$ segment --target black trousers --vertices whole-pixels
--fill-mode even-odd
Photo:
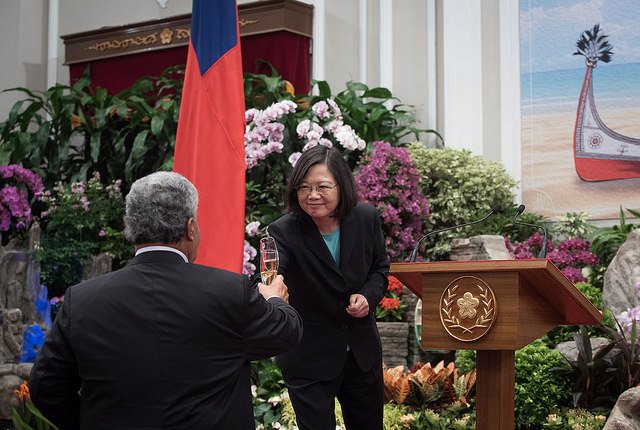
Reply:
[[[382,363],[375,365],[370,371],[362,371],[357,364],[352,352],[348,351],[343,371],[336,379],[327,381],[313,380],[301,378],[290,378],[284,377],[296,415],[299,430],[336,430],[336,421],[334,412],[335,406],[335,397],[340,402],[343,416],[347,430],[382,430],[383,414],[383,390]]]

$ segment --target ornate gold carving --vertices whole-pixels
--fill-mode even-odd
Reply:
[[[88,50],[104,51],[114,49],[124,49],[132,46],[151,45],[157,43],[158,39],[157,34],[159,33],[155,32],[146,36],[142,36],[132,37],[120,40],[114,40],[97,43],[83,49]]]
[[[176,39],[189,39],[190,37],[190,29],[185,29],[179,28],[177,29],[176,30]]]
[[[238,21],[239,25],[240,28],[244,27],[248,25],[254,24],[259,22],[259,20],[248,20],[244,18],[243,18]]]
[[[170,28],[165,28],[160,34],[160,39],[162,44],[167,44],[171,43],[173,36],[173,32]]]
[[[496,317],[496,303],[495,296],[491,288],[481,279],[471,276],[464,276],[454,280],[443,291],[440,302],[440,317],[442,325],[449,334],[456,339],[463,341],[474,341],[482,337],[491,329]]]

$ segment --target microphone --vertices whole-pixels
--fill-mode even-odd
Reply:
[[[539,256],[539,258],[545,258],[547,250],[547,232],[543,225],[539,225],[531,224],[517,221],[516,218],[523,213],[525,209],[525,205],[521,204],[517,209],[516,213],[514,216],[513,220],[515,224],[519,224],[533,227],[542,229],[544,234]]]
[[[445,228],[433,231],[430,232],[420,238],[414,247],[410,256],[409,262],[413,263],[417,257],[417,255],[420,243],[429,236],[446,231],[456,229],[475,224],[482,222],[495,213],[498,213],[502,211],[502,207],[499,205],[495,205],[497,206],[492,207],[490,212],[480,220],[475,221]]]

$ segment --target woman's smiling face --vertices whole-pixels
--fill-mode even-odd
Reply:
[[[303,211],[313,218],[316,224],[329,221],[327,220],[333,216],[336,208],[339,202],[339,193],[336,181],[326,164],[317,164],[310,168],[307,174],[298,186],[310,186],[312,191],[305,193],[298,192],[298,201]],[[319,186],[328,186],[333,188],[328,190],[325,194],[321,194],[317,191]]]

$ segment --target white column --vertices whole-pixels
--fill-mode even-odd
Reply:
[[[426,16],[425,20],[427,31],[427,37],[425,45],[427,60],[426,95],[427,93],[426,107],[427,111],[426,128],[438,131],[437,116],[437,69],[436,54],[437,50],[436,37],[436,11],[435,0],[427,0]],[[438,138],[431,134],[426,134],[427,144],[435,142]]]
[[[312,78],[318,80],[325,80],[325,43],[326,7],[325,0],[315,0],[313,4],[314,5],[313,22],[312,60]],[[317,88],[316,86],[313,93],[317,93]]]
[[[57,80],[58,39],[59,25],[59,0],[49,0],[48,5],[48,24],[47,47],[47,89],[56,84]]]
[[[520,184],[516,191],[516,201],[522,201],[522,187],[520,183],[522,179],[521,128],[521,101],[520,78],[519,25],[519,8],[518,3],[511,0],[500,0],[499,5],[500,45],[501,109],[501,159],[505,166],[508,173]]]
[[[367,52],[368,47],[367,38],[367,20],[368,16],[367,9],[367,0],[359,0],[359,54],[360,60],[359,65],[360,71],[359,75],[360,82],[367,84],[367,65],[368,61]]]
[[[441,99],[443,104],[442,114],[444,127],[440,131],[444,138],[446,146],[458,149],[470,149],[475,155],[482,155],[483,146],[482,66],[481,2],[464,0],[442,0],[442,68],[443,94]]]
[[[380,12],[380,86],[387,88],[393,92],[393,29],[392,0],[380,0],[379,8]]]

